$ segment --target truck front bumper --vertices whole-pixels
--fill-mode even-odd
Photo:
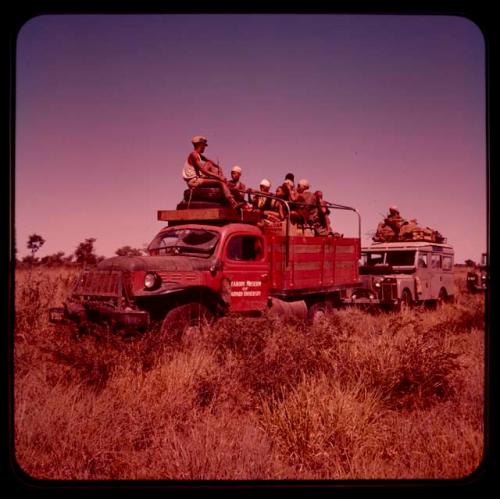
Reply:
[[[362,297],[358,297],[354,296],[356,297],[351,297],[350,299],[346,299],[345,298],[344,303],[348,304],[357,305],[376,305],[380,304],[380,300],[377,298]]]
[[[74,307],[69,307],[66,305],[63,307],[49,308],[49,322],[56,324],[69,323],[81,323],[87,321],[98,323],[108,323],[119,326],[134,328],[146,328],[150,323],[150,317],[148,312],[137,310],[112,310],[102,307],[96,307],[91,309],[87,309],[82,306]]]

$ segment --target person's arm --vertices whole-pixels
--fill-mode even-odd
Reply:
[[[201,172],[203,175],[209,178],[214,178],[225,182],[225,177],[217,175],[204,166],[204,165],[201,161],[202,156],[197,154],[194,150],[190,156],[191,161],[199,173]],[[206,160],[209,161],[211,160]]]
[[[290,194],[289,195],[289,200],[292,201],[301,201],[299,198],[302,196],[292,187],[290,187],[289,190]]]

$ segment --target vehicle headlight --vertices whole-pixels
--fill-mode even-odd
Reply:
[[[150,272],[145,275],[144,281],[144,285],[145,289],[151,290],[156,288],[160,286],[159,285],[161,281],[160,277],[155,273]]]
[[[374,284],[374,285],[376,288],[380,288],[381,286],[381,285],[380,281],[376,281]]]

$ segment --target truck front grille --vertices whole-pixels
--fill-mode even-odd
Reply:
[[[122,295],[122,271],[92,270],[88,271],[83,271],[79,277],[73,293],[75,295],[86,296],[118,297]]]

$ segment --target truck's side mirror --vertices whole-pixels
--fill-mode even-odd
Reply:
[[[215,276],[218,271],[222,271],[223,269],[223,265],[222,261],[218,259],[213,263],[209,269],[209,270],[213,277],[214,276]]]

